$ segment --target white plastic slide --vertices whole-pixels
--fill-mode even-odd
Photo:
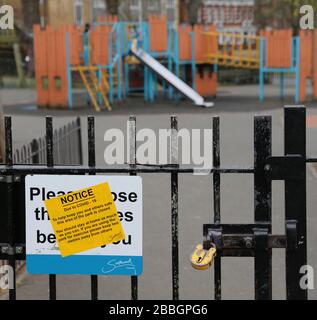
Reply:
[[[145,52],[140,48],[136,48],[135,44],[131,46],[131,53],[138,59],[165,80],[176,89],[184,95],[195,103],[195,105],[206,107],[210,107],[214,106],[214,103],[205,101],[204,98],[183,81],[176,76],[170,71],[151,56]]]

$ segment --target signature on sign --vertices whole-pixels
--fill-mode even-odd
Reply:
[[[133,270],[136,275],[136,271],[135,266],[130,257],[130,259],[124,261],[124,260],[117,259],[113,259],[108,262],[106,266],[102,268],[102,273],[106,274],[109,273],[110,273],[118,269]]]

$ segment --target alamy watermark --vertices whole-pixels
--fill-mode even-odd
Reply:
[[[314,290],[314,269],[312,266],[308,265],[305,265],[301,267],[299,272],[303,275],[300,280],[300,288],[303,290]]]
[[[304,5],[300,7],[300,14],[302,15],[300,19],[300,28],[303,30],[313,30],[314,28],[314,8],[310,5]]]
[[[0,30],[13,30],[14,28],[14,10],[12,6],[8,5],[0,5]]]
[[[0,265],[0,289],[5,290],[13,289],[14,287],[14,272],[13,268],[9,265],[4,264],[6,265]]]
[[[213,129],[193,129],[189,130],[184,128],[177,131],[172,129],[160,129],[157,131],[147,128],[137,131],[136,136],[136,160],[138,164],[147,165],[167,165],[171,164],[192,165],[195,169],[193,174],[200,175],[208,175],[213,166]],[[104,135],[104,140],[107,144],[104,151],[104,160],[107,165],[121,165],[131,163],[130,154],[131,156],[131,138],[130,134],[131,130],[129,121],[128,120],[126,133],[116,128],[107,130]]]

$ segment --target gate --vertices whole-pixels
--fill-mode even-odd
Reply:
[[[220,117],[213,117],[213,152],[214,160],[213,167],[207,171],[212,177],[214,200],[214,211],[213,224],[204,225],[203,231],[204,247],[208,250],[214,243],[218,249],[214,265],[215,300],[221,300],[221,258],[226,257],[254,257],[255,299],[272,299],[272,248],[286,248],[286,275],[287,299],[307,299],[307,290],[300,287],[301,267],[307,265],[306,200],[306,163],[317,162],[317,157],[306,157],[306,108],[301,106],[285,107],[285,156],[272,156],[272,132],[270,116],[258,116],[254,118],[254,167],[222,167],[220,159]],[[0,220],[7,221],[6,230],[0,236],[0,259],[8,260],[11,266],[15,266],[15,260],[25,260],[24,177],[29,174],[86,174],[90,175],[116,173],[135,175],[139,173],[170,173],[171,189],[171,224],[172,294],[173,300],[179,300],[179,236],[178,225],[179,221],[178,198],[178,175],[185,173],[194,173],[197,169],[192,165],[178,165],[178,140],[177,135],[178,125],[176,117],[171,117],[171,163],[164,165],[139,165],[136,160],[136,117],[129,118],[130,149],[130,163],[126,165],[96,166],[95,153],[95,123],[93,117],[88,117],[88,165],[72,165],[54,166],[53,122],[51,117],[46,117],[46,164],[34,165],[17,165],[13,163],[12,146],[11,117],[5,117],[6,163],[0,166],[0,175],[6,191],[2,195],[3,209]],[[254,198],[255,208],[253,224],[221,224],[220,195],[221,176],[225,174],[254,174]],[[285,180],[285,235],[272,235],[272,224],[271,209],[273,180]],[[56,275],[49,275],[49,299],[56,300]],[[91,299],[98,299],[98,277],[91,274]],[[138,277],[131,276],[131,300],[138,300]],[[16,287],[9,291],[9,299],[16,299]],[[19,201],[13,201],[18,196]]]

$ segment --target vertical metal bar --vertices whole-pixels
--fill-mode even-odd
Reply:
[[[214,224],[220,224],[221,222],[220,203],[221,205],[220,188],[221,179],[219,171],[213,174],[213,186],[214,208]],[[220,121],[219,117],[213,117],[213,167],[217,168],[220,167]],[[214,290],[215,300],[221,300],[221,254],[218,254],[215,259],[214,268]]]
[[[129,161],[131,170],[130,173],[131,176],[136,176],[136,170],[135,172],[136,162],[136,117],[134,116],[130,116],[129,121]],[[138,277],[136,276],[132,276],[131,279],[131,299],[134,300],[138,300]]]
[[[301,47],[300,37],[295,37],[296,56],[296,60],[295,83],[295,102],[298,103],[300,102],[300,57],[302,48]]]
[[[178,173],[174,171],[171,175],[171,222],[172,244],[172,282],[173,300],[179,300],[179,260],[178,225]],[[176,116],[172,116],[171,119],[171,164],[177,165],[178,161],[178,124]]]
[[[48,116],[46,118],[46,157],[47,167],[52,167],[54,166],[53,149],[53,122],[52,117]],[[56,300],[56,275],[50,273],[49,278],[49,299],[52,300]]]
[[[102,71],[100,66],[99,66],[97,71],[96,72],[99,87],[102,88]],[[97,100],[99,105],[102,105],[102,96],[101,92],[98,92],[97,95]]]
[[[264,100],[264,79],[265,55],[265,43],[263,38],[261,38],[260,43],[260,61],[259,80],[260,83],[259,86],[259,98],[260,102],[263,102]]]
[[[96,166],[95,147],[95,120],[93,116],[89,116],[91,117],[88,117],[88,124],[87,122],[88,128],[88,166],[90,167],[94,167]],[[98,300],[98,276],[96,275],[91,275],[91,300]]]
[[[38,140],[34,139],[31,143],[31,148],[32,156],[31,158],[32,164],[38,164],[40,163],[39,154],[39,144]]]
[[[271,216],[272,198],[272,187],[271,180],[267,179],[265,173],[265,162],[272,152],[272,132],[271,117],[265,116],[259,116],[254,118],[254,166],[255,170],[254,175],[254,185],[255,223],[262,224],[267,233],[271,233],[271,228],[272,220]],[[255,258],[255,300],[267,300],[272,299],[272,250],[267,248],[266,242],[266,236],[262,229],[257,231],[256,238]]]
[[[213,117],[213,166],[216,168],[220,167],[220,121],[219,117]],[[214,222],[216,223],[220,223],[221,221],[220,206],[220,174],[219,172],[215,172],[213,176],[214,188]]]
[[[301,267],[307,265],[307,241],[306,196],[306,164],[304,160],[303,165],[298,165],[293,175],[297,173],[299,177],[296,181],[288,179],[285,182],[285,209],[286,221],[297,221],[297,249],[287,248],[286,253],[286,275],[287,299],[294,300],[306,300],[308,297],[308,290],[300,287],[300,282],[302,275],[300,272]],[[302,106],[287,106],[284,113],[285,121],[285,155],[300,155],[306,160],[306,109]]]
[[[77,143],[78,147],[78,159],[79,165],[83,165],[83,158],[82,141],[82,132],[81,123],[81,119],[79,116],[76,120],[77,130],[78,139]]]
[[[120,102],[122,100],[122,96],[121,87],[122,85],[121,80],[122,66],[121,55],[122,57],[121,46],[121,42],[119,41],[121,32],[120,26],[122,25],[118,24],[117,25],[116,29],[117,49],[117,56],[119,56],[117,64],[117,69],[118,67],[117,74],[117,82],[118,80],[117,89],[117,97]]]
[[[9,249],[8,251],[9,255],[8,262],[13,274],[13,287],[11,288],[9,290],[9,300],[16,300],[16,279],[15,256],[15,236],[14,221],[13,198],[13,176],[8,176],[7,185],[7,195],[6,203],[7,201],[8,227],[8,241]],[[12,148],[12,126],[11,117],[5,117],[5,158],[6,166],[10,167],[13,165]],[[9,283],[10,287],[11,287],[12,283]]]
[[[192,78],[192,87],[195,91],[196,89],[196,60],[195,43],[195,33],[193,32],[190,33],[191,39],[191,49],[192,47],[191,54],[191,60]]]

